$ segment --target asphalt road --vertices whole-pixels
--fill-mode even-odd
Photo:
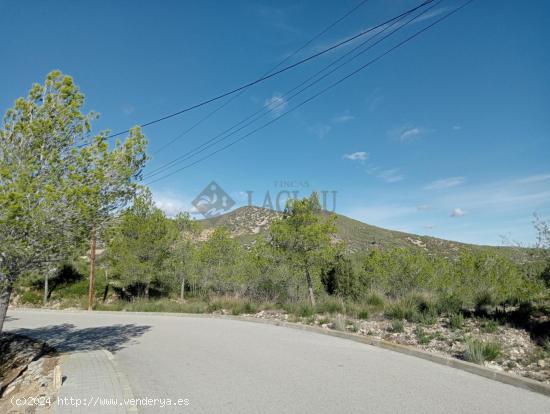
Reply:
[[[139,412],[164,413],[464,413],[550,413],[550,398],[428,361],[347,340],[282,327],[246,322],[216,319],[155,315],[50,312],[30,311],[10,311],[5,328],[44,338],[68,351],[82,352],[104,348],[112,352],[120,369],[126,376],[136,397],[179,398],[189,398],[189,405],[177,409],[141,408]]]

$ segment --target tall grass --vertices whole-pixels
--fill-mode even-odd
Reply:
[[[499,344],[494,342],[485,342],[475,339],[468,339],[465,344],[464,359],[467,361],[472,362],[478,364],[482,364],[486,361],[491,361],[497,359],[501,354],[501,348]]]

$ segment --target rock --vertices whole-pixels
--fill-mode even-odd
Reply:
[[[546,365],[546,361],[541,359],[541,360],[538,361],[537,364],[540,368],[544,368]]]

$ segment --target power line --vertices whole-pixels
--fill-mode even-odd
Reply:
[[[349,16],[369,1],[370,0],[363,0],[356,5],[342,16],[328,26],[326,27],[298,48],[288,55],[277,64],[269,70],[261,75],[261,77],[267,76],[285,63],[327,32]],[[152,154],[155,155],[161,152],[172,144],[186,135],[232,102],[240,96],[241,96],[245,89],[243,89],[224,103],[203,117],[188,128],[163,145]]]
[[[312,101],[329,90],[340,84],[368,67],[393,51],[397,49],[452,15],[456,13],[474,1],[475,0],[468,0],[467,2],[441,17],[430,24],[392,47],[360,67],[312,96],[304,101],[275,118],[226,145],[189,164],[186,165],[170,173],[148,182],[147,185],[157,182],[195,165],[234,145],[268,126],[306,104]]]
[[[181,114],[203,106],[248,88],[296,67],[325,54],[350,42],[371,32],[376,29],[388,24],[404,15],[411,13],[429,3],[433,2],[435,0],[426,0],[421,4],[405,12],[398,16],[388,20],[376,26],[361,32],[334,45],[292,64],[267,75],[231,90],[175,112],[140,125],[139,126],[143,128],[166,120]],[[131,129],[127,129],[108,136],[107,138],[111,138],[122,135],[129,132]]]
[[[146,175],[145,179],[150,179],[168,169],[175,164],[190,158],[237,133],[270,113],[277,111],[277,109],[330,75],[356,58],[365,53],[384,40],[437,6],[442,1],[439,0],[400,26],[365,49],[357,53],[346,61],[292,95],[287,99],[272,107],[267,104],[236,124],[225,130],[198,146],[177,157],[171,161],[155,169]],[[329,68],[368,43],[401,21],[405,16],[387,26],[382,30],[358,45],[323,68],[281,96],[285,98],[290,94]],[[246,124],[235,130],[229,133],[228,132],[246,122]],[[255,116],[263,112],[260,116]],[[264,111],[267,107],[267,112]]]

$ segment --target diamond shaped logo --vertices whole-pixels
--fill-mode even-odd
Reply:
[[[210,218],[218,216],[230,210],[235,205],[235,201],[213,180],[211,183],[207,185],[199,195],[192,201],[192,205],[206,218]]]

